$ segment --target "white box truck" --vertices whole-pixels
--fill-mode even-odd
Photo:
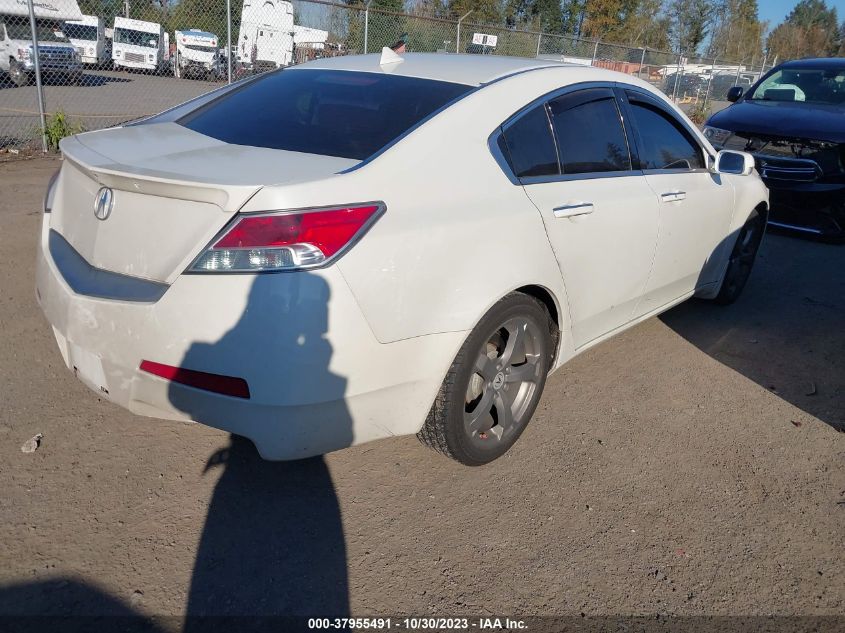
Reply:
[[[222,76],[221,55],[218,46],[218,39],[215,34],[196,29],[180,30],[174,32],[176,46],[175,57],[173,61],[174,76],[178,78],[197,76],[216,79]]]
[[[256,72],[287,66],[293,62],[294,43],[293,38],[294,27],[293,4],[285,0],[244,0],[242,11],[237,56],[238,61],[244,70]]]
[[[64,33],[76,49],[83,63],[99,67],[109,64],[112,58],[111,49],[111,41],[106,37],[104,20],[99,16],[83,15],[80,20],[71,20],[64,23]]]
[[[114,25],[112,47],[112,60],[115,68],[139,69],[159,73],[165,71],[169,62],[169,35],[164,30],[161,24],[116,16],[114,20]]]
[[[75,0],[38,0],[34,5],[40,69],[44,78],[55,76],[65,81],[78,84],[82,76],[82,66],[77,52],[62,30],[64,21],[80,19],[82,15]],[[35,69],[34,50],[27,0],[0,0],[0,71],[5,71],[16,85],[23,86],[33,82]]]

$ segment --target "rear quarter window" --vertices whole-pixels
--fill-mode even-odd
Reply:
[[[231,144],[286,150],[363,160],[374,154],[431,114],[473,89],[468,85],[424,79],[359,72],[302,69],[273,72],[223,96],[181,118],[178,123],[197,132]]]

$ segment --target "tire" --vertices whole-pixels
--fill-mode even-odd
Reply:
[[[495,304],[476,326],[461,348],[446,376],[423,426],[417,435],[420,441],[436,451],[465,465],[478,466],[491,462],[505,453],[517,440],[527,425],[539,402],[554,353],[554,343],[557,339],[557,327],[542,304],[532,297],[521,293],[511,293]]]
[[[766,216],[755,209],[740,230],[735,244],[731,253],[718,295],[713,299],[714,303],[721,305],[729,305],[736,301],[742,292],[750,275],[761,242],[765,231],[766,223]]]
[[[30,83],[30,79],[29,75],[20,65],[16,60],[12,59],[10,60],[9,75],[14,84],[19,87],[24,87]]]

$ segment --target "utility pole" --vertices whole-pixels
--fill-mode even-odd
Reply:
[[[457,24],[457,32],[456,49],[456,53],[460,53],[460,41],[461,25],[464,19],[465,19],[472,13],[472,9],[459,18]]]

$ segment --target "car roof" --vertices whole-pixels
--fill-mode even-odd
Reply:
[[[578,66],[554,61],[491,55],[432,53],[409,53],[401,54],[403,61],[384,65],[380,65],[381,53],[377,54],[344,56],[320,59],[294,66],[287,70],[310,69],[326,69],[378,73],[437,80],[474,86],[479,86],[507,76],[534,69],[564,66]]]
[[[845,69],[845,58],[841,57],[833,57],[829,58],[808,58],[797,60],[793,60],[783,63],[781,66],[785,68],[813,68],[836,69]]]

